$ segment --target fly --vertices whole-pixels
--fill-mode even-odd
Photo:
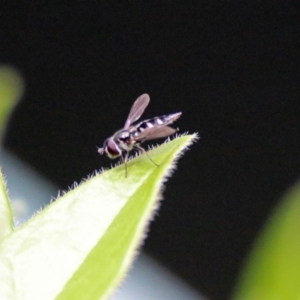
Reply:
[[[131,124],[139,119],[150,102],[150,98],[148,94],[144,94],[137,98],[130,110],[128,117],[125,123],[124,128],[118,131],[112,136],[104,141],[103,147],[98,149],[98,153],[101,155],[105,154],[112,159],[120,157],[125,166],[125,177],[127,177],[127,163],[129,152],[132,150],[138,150],[146,154],[152,163],[158,166],[151,158],[148,154],[145,149],[140,146],[141,143],[145,141],[159,138],[163,138],[172,135],[179,130],[168,126],[178,119],[182,113],[180,112],[162,116],[142,121],[135,125]]]

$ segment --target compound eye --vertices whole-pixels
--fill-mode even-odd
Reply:
[[[113,140],[109,139],[106,142],[105,140],[106,147],[105,147],[107,155],[111,158],[115,158],[121,155],[121,151],[117,145]]]

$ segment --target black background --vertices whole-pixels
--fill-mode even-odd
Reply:
[[[5,143],[6,148],[14,152],[64,189],[102,166],[108,167],[112,161],[97,154],[96,146],[102,146],[102,141],[122,126],[133,102],[140,94],[148,92],[152,100],[143,117],[147,118],[177,111],[184,112],[177,124],[183,132],[200,132],[201,139],[180,161],[177,171],[167,185],[163,204],[143,248],[212,299],[227,299],[231,293],[244,260],[259,230],[282,194],[299,176],[300,117],[299,93],[299,11],[289,3],[254,1],[247,2],[213,1],[88,1],[70,6],[62,4],[50,7],[41,2],[36,6],[1,11],[1,62],[16,66],[22,73],[26,82],[26,92],[11,121]]]

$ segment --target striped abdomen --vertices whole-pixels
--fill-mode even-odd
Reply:
[[[175,121],[180,117],[182,113],[180,112],[178,113],[176,113],[153,118],[151,119],[145,120],[141,122],[134,126],[136,132],[141,133],[147,129],[151,128],[156,127],[166,126],[173,123]]]

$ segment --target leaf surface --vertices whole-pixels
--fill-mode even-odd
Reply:
[[[259,299],[270,300],[287,300],[300,299],[300,182],[294,188],[290,190],[284,198],[282,202],[275,210],[258,239],[246,265],[233,299],[238,300],[255,300]]]
[[[123,279],[135,256],[138,248],[145,237],[148,225],[158,205],[162,184],[174,166],[174,162],[183,150],[197,138],[196,134],[181,136],[148,152],[151,157],[160,167],[155,166],[145,155],[141,155],[128,162],[128,177],[126,178],[123,164],[93,177],[87,180],[55,201],[13,233],[5,237],[0,245],[0,299],[20,299],[24,300],[43,299],[107,299]]]

